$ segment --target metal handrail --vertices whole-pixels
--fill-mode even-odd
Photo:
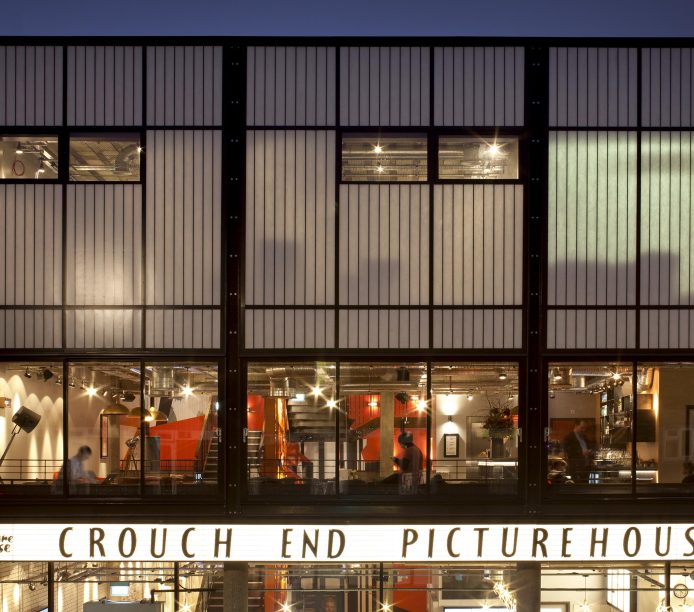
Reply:
[[[63,460],[45,459],[28,459],[21,458],[17,459],[6,459],[0,469],[0,477],[5,483],[43,481],[48,482],[53,481],[55,476],[62,468],[63,464]]]

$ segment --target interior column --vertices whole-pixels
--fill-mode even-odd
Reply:
[[[541,602],[541,567],[540,563],[534,562],[521,562],[517,564],[514,578],[512,588],[517,604],[517,612],[536,612],[540,610]]]
[[[380,396],[380,416],[379,420],[380,432],[380,451],[379,474],[380,478],[385,478],[393,473],[393,447],[394,425],[394,392],[383,392]]]
[[[223,597],[224,603],[223,612],[248,612],[248,581],[249,577],[248,564],[239,562],[226,562],[224,565]]]

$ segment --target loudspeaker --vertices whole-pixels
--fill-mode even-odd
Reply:
[[[27,433],[30,433],[38,424],[41,418],[40,415],[23,406],[12,416],[12,422],[16,424],[21,429]]]

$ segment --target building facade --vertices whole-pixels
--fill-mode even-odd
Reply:
[[[694,526],[690,517],[694,483],[694,296],[693,40],[413,39],[71,39],[0,40],[0,445],[0,588],[1,610],[93,610],[112,599],[135,610],[261,610],[265,612],[436,612],[484,609],[650,611],[694,607]]]

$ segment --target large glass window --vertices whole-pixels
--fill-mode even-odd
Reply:
[[[422,182],[427,180],[427,137],[421,134],[391,134],[387,135],[375,134],[351,134],[342,136],[342,182]]]
[[[517,488],[518,474],[518,421],[519,415],[518,364],[493,362],[457,363],[437,363],[432,366],[432,414],[433,454],[431,483],[432,491],[444,495],[469,494],[474,488],[501,494],[514,494]]]
[[[142,149],[140,145],[140,136],[136,133],[100,133],[96,134],[72,134],[70,138],[70,160],[69,177],[70,181],[127,182],[136,182],[140,180],[140,156]]]
[[[351,494],[393,494],[410,495],[426,492],[425,479],[427,454],[427,435],[426,368],[425,363],[385,364],[355,363],[340,363],[340,384],[341,398],[338,408],[344,416],[341,427],[340,492]]]
[[[0,364],[0,464],[0,492],[19,492],[23,495],[45,495],[53,493],[62,493],[62,489],[54,486],[62,466],[63,456],[63,410],[62,363],[11,362]]]
[[[286,363],[253,363],[248,366],[247,401],[247,467],[248,491],[250,495],[322,495],[335,494],[336,445],[335,440],[336,414],[339,410],[336,398],[335,365],[330,363]]]
[[[26,136],[6,135],[0,137],[0,179],[17,180],[53,180],[58,178],[58,135],[36,135]]]
[[[518,169],[518,137],[512,137],[490,136],[486,137],[474,136],[442,136],[439,140],[439,179],[470,180],[486,180],[517,179],[519,174]]]
[[[144,441],[146,493],[185,495],[213,494],[216,489],[218,480],[221,433],[219,418],[220,405],[218,393],[218,369],[216,363],[178,362],[147,364],[145,368],[145,396],[142,409],[138,406],[137,416],[142,412],[142,435],[139,442]]]
[[[580,490],[599,490],[603,494],[609,488],[616,493],[628,493],[631,489],[633,395],[632,364],[586,362],[582,363],[551,363],[548,373],[549,397],[549,424],[547,440],[548,484],[551,490],[557,492],[576,492]]]

